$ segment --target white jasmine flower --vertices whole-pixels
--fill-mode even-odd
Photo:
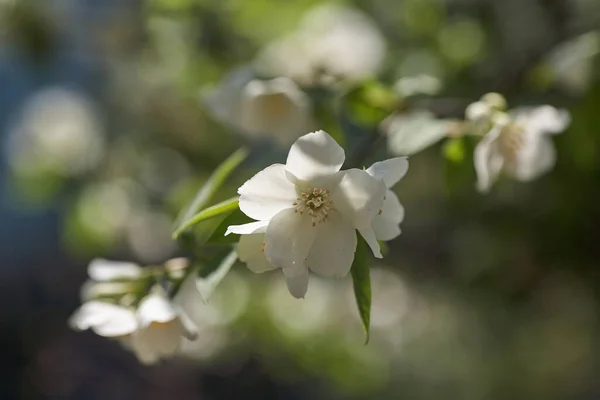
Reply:
[[[408,161],[406,157],[398,157],[375,163],[366,170],[370,175],[383,181],[387,189],[384,196],[383,204],[381,210],[374,218],[372,222],[372,227],[375,233],[377,240],[388,241],[393,239],[400,235],[401,231],[399,225],[402,221],[404,217],[404,209],[395,193],[390,190],[406,173],[408,169]]]
[[[129,337],[128,344],[142,363],[149,364],[155,363],[162,358],[174,355],[179,350],[183,337],[192,340],[196,338],[197,330],[187,315],[178,305],[171,302],[162,290],[156,290],[140,302],[136,313],[138,324],[137,330]]]
[[[351,8],[334,5],[319,6],[305,16],[299,30],[267,47],[257,59],[257,68],[269,76],[288,76],[302,84],[313,85],[320,74],[351,81],[356,81],[372,76],[378,72],[386,54],[386,45],[383,37],[376,25],[366,14]]]
[[[287,145],[311,128],[312,111],[310,101],[307,95],[299,89],[290,78],[280,77],[268,81],[254,80],[246,85],[242,94],[240,116],[240,127],[250,134],[260,136],[267,136],[279,141],[282,145]]]
[[[114,261],[98,258],[92,260],[88,266],[88,275],[92,280],[100,282],[119,280],[134,280],[140,278],[143,273],[143,269],[138,265],[132,262]]]
[[[205,96],[205,101],[213,113],[220,121],[232,125],[243,133],[255,137],[267,137],[275,140],[284,145],[288,145],[311,127],[312,123],[312,110],[310,100],[306,94],[289,78],[281,77],[270,80],[253,79],[250,71],[242,69],[237,71],[228,78],[221,88]]]
[[[390,152],[400,155],[411,155],[421,151],[430,146],[436,143],[448,135],[450,128],[450,122],[446,120],[437,119],[434,114],[428,111],[420,110],[418,111],[389,116],[382,124],[382,130],[387,136],[387,142]]]
[[[257,221],[249,224],[229,227],[226,234],[235,233],[244,235],[265,233],[261,248],[269,264],[283,269],[291,293],[296,297],[303,297],[307,288],[309,269],[320,275],[328,277],[341,277],[347,275],[352,263],[357,242],[355,230],[359,231],[370,246],[375,256],[381,258],[379,246],[371,223],[381,208],[386,188],[382,181],[374,178],[365,171],[356,169],[339,171],[345,159],[344,150],[325,131],[317,131],[300,137],[292,146],[285,165],[275,164],[260,172],[239,188],[239,206],[244,213]],[[241,246],[242,259],[250,260],[256,271],[271,268],[257,259],[255,254],[243,252],[246,247],[257,249],[257,236],[244,241]]]
[[[511,121],[506,124],[495,124],[491,131],[480,141],[475,150],[474,161],[478,179],[477,186],[480,191],[485,192],[489,190],[502,171],[514,179],[521,181],[529,181],[535,179],[548,171],[554,166],[556,157],[554,145],[548,135],[562,132],[569,125],[570,117],[566,110],[559,110],[550,106],[542,106],[537,108],[521,109],[511,112]]]

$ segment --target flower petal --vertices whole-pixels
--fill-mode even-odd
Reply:
[[[328,215],[328,219],[317,226],[317,235],[306,260],[306,264],[312,271],[321,276],[328,277],[343,277],[347,275],[350,270],[353,261],[357,243],[356,232],[350,221],[345,220],[339,212],[331,211]]]
[[[285,166],[281,164],[274,164],[257,173],[256,175],[247,181],[237,190],[240,195],[239,202],[240,210],[249,217],[258,220],[269,220],[275,215],[283,209],[291,207],[297,197],[296,188],[287,178],[285,172]]]
[[[404,218],[404,209],[395,193],[388,190],[383,201],[382,212],[381,214],[375,216],[372,222],[372,227],[375,233],[376,239],[386,241],[391,240],[400,235],[401,231],[399,225]]]
[[[406,174],[409,166],[407,157],[398,157],[374,163],[365,171],[377,179],[382,179],[388,189],[392,187]]]
[[[115,280],[134,280],[139,278],[143,274],[143,269],[138,265],[131,262],[113,261],[97,258],[91,261],[88,267],[88,274],[91,279],[95,281],[101,282]]]
[[[373,253],[376,258],[383,258],[378,240],[377,239],[375,232],[372,226],[370,225],[365,227],[359,227],[357,228],[360,233],[363,237],[369,246]]]
[[[540,134],[547,133],[555,134],[564,131],[570,123],[570,113],[566,110],[560,110],[548,105],[536,107],[519,112],[517,109],[517,116],[526,127],[526,129],[535,131]]]
[[[254,222],[241,225],[232,225],[227,228],[225,235],[226,236],[232,233],[242,235],[251,234],[260,232],[264,233],[268,224],[268,221],[258,221]]]
[[[487,192],[496,180],[504,164],[504,159],[498,150],[496,140],[501,132],[502,128],[498,127],[494,127],[477,145],[474,152],[474,163],[477,176],[477,187],[480,192]]]
[[[291,267],[283,268],[283,272],[286,278],[286,282],[289,292],[296,298],[304,298],[307,291],[309,275],[308,270],[305,266],[301,264],[296,265]]]
[[[309,181],[316,178],[333,174],[339,171],[345,159],[344,149],[331,137],[332,136],[321,130],[304,135],[299,138],[292,146],[288,155],[285,168],[300,180]]]
[[[73,315],[68,322],[74,329],[81,330],[91,329],[97,334],[106,337],[115,337],[128,335],[136,331],[138,326],[135,314],[131,309],[113,304],[96,301],[90,301],[82,305]]]
[[[263,243],[265,243],[265,233],[255,233],[241,236],[237,248],[238,259],[245,263],[250,270],[255,273],[261,273],[278,268],[269,263],[265,255],[263,247]]]
[[[355,227],[365,227],[370,226],[371,222],[382,206],[384,195],[386,191],[385,184],[380,180],[374,178],[365,171],[356,169],[349,169],[351,170],[343,171],[344,175],[337,189],[332,191],[331,198],[334,203],[334,208],[340,212],[346,219],[352,222]]]
[[[178,316],[172,304],[163,293],[157,292],[158,293],[153,293],[145,297],[141,302],[138,308],[137,313],[140,324],[141,327],[145,327],[154,322],[162,323],[166,323],[178,318]]]
[[[297,266],[299,264],[303,264],[313,243],[317,233],[317,229],[312,226],[312,219],[307,215],[302,215],[293,209],[288,209],[280,212],[271,220],[267,228],[265,239],[265,254],[268,261],[275,266],[285,268]]]
[[[530,181],[537,178],[552,169],[556,161],[556,151],[551,139],[546,136],[531,136],[519,153],[516,164],[510,166],[506,170],[507,174],[520,181]]]

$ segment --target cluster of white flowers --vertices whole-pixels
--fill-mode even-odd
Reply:
[[[100,259],[96,259],[91,262],[88,268],[88,274],[91,280],[86,283],[82,295],[84,302],[71,318],[70,323],[73,328],[79,330],[91,329],[98,335],[116,340],[133,351],[142,363],[151,364],[176,353],[180,348],[183,338],[194,340],[197,335],[197,328],[183,309],[179,298],[181,291],[172,301],[161,286],[153,282],[154,278],[147,271],[134,263],[116,262]]]
[[[506,102],[500,94],[490,93],[483,96],[481,100],[471,104],[466,110],[466,118],[472,125],[473,133],[485,135],[475,148],[474,161],[477,177],[477,188],[484,193],[490,189],[502,172],[514,179],[520,181],[531,181],[552,169],[556,160],[556,151],[549,135],[557,134],[565,130],[570,122],[569,113],[565,110],[560,110],[548,105],[528,108],[520,108],[506,112]]]
[[[404,156],[376,163],[366,170],[352,169],[340,171],[345,159],[344,149],[324,131],[317,131],[302,136],[292,145],[285,164],[274,164],[261,171],[239,188],[239,207],[245,214],[256,221],[245,225],[230,226],[225,234],[234,233],[243,235],[238,246],[238,256],[253,272],[263,272],[280,267],[286,277],[290,293],[297,298],[304,297],[308,284],[308,270],[325,277],[342,277],[347,275],[351,268],[357,243],[356,230],[362,235],[376,257],[382,257],[378,240],[391,240],[400,234],[399,224],[403,219],[404,211],[397,197],[389,188],[399,181],[408,169],[408,161]]]

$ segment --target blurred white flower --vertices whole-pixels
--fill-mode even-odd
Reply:
[[[217,119],[238,129],[243,133],[255,137],[268,137],[284,145],[288,145],[312,127],[312,108],[309,97],[289,78],[281,77],[270,80],[253,79],[251,71],[240,69],[227,78],[220,87],[204,96],[204,101]]]
[[[355,230],[359,231],[370,246],[375,256],[381,258],[380,249],[371,223],[382,206],[386,188],[382,181],[374,178],[365,171],[356,169],[339,171],[345,159],[344,150],[324,130],[303,135],[292,145],[285,165],[275,164],[258,173],[239,188],[239,204],[241,211],[258,222],[229,227],[226,233],[249,234],[265,233],[265,238],[260,247],[270,264],[282,268],[291,294],[299,299],[306,293],[308,282],[308,269],[324,277],[343,277],[349,272],[353,259],[357,241]],[[243,242],[240,250],[242,259],[254,259],[258,241],[253,237],[249,246]],[[253,263],[259,269],[268,268],[263,264]],[[251,247],[252,251],[245,255],[245,247]]]
[[[439,92],[442,86],[442,83],[439,78],[430,75],[422,74],[414,76],[408,76],[398,79],[394,86],[397,92],[403,97],[407,97],[420,94],[433,95]]]
[[[12,168],[24,173],[33,173],[37,170],[48,170],[67,175],[79,175],[96,166],[100,161],[104,152],[104,141],[102,128],[96,109],[90,100],[82,94],[62,88],[49,88],[36,93],[25,106],[19,119],[11,130],[9,160]]]
[[[135,332],[138,327],[138,323],[134,309],[127,307],[105,302],[97,301],[90,301],[83,304],[73,315],[68,322],[73,329],[80,330],[85,330],[90,329],[100,336],[111,338],[121,339]]]
[[[401,231],[399,225],[404,218],[404,209],[395,193],[390,190],[408,171],[408,161],[406,157],[397,157],[380,162],[376,162],[365,171],[372,176],[383,181],[387,189],[385,193],[381,210],[374,218],[372,222],[372,226],[377,240],[387,241],[391,240],[400,235]]]
[[[400,155],[411,155],[421,151],[439,141],[448,135],[450,127],[450,121],[437,119],[433,113],[423,110],[389,116],[382,124],[382,128],[387,137],[387,142],[390,152]]]
[[[179,349],[183,337],[191,340],[197,337],[197,328],[187,315],[177,295],[172,302],[161,287],[156,284],[147,295],[149,279],[154,279],[151,274],[145,273],[144,269],[134,263],[111,261],[103,259],[95,259],[89,264],[88,273],[91,279],[83,285],[82,296],[84,302],[70,319],[69,323],[74,329],[81,330],[91,329],[98,335],[118,340],[133,351],[141,362],[148,364],[154,363],[164,357],[175,354]]]
[[[268,81],[254,80],[246,85],[242,94],[240,116],[240,127],[251,135],[272,137],[283,145],[288,145],[305,132],[311,128],[312,111],[310,101],[307,95],[299,89],[290,78],[280,77]]]
[[[477,186],[480,191],[487,192],[495,182],[502,171],[514,179],[521,181],[530,181],[549,171],[554,166],[556,157],[555,148],[548,134],[556,134],[562,132],[570,122],[570,116],[566,110],[560,110],[547,105],[534,108],[528,108],[518,109],[510,113],[510,121],[505,124],[494,124],[490,132],[480,141],[475,150],[474,159],[477,176]]]
[[[176,304],[171,302],[162,290],[155,290],[140,302],[136,314],[138,322],[138,327],[128,339],[127,344],[134,352],[140,361],[145,364],[154,364],[162,358],[172,356],[179,350],[183,337],[192,340],[197,337],[197,329],[183,310]]]
[[[351,8],[328,4],[317,8],[307,13],[298,31],[267,46],[257,59],[257,69],[264,74],[274,76],[287,76],[304,85],[318,83],[324,77],[354,81],[370,77],[378,72],[386,54],[386,45],[383,37],[376,25],[366,14]]]

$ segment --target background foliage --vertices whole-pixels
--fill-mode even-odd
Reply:
[[[172,220],[219,163],[245,143],[253,149],[249,158],[213,200],[231,198],[239,184],[263,166],[282,159],[287,151],[265,141],[257,144],[215,119],[200,99],[202,94],[238,67],[250,63],[263,46],[297,27],[305,11],[324,2],[315,0],[148,0],[144,1],[6,0],[0,2],[0,122],[2,143],[0,271],[4,300],[2,308],[2,398],[32,399],[231,398],[588,399],[600,397],[598,369],[599,296],[600,152],[600,84],[598,67],[600,4],[592,0],[357,0],[343,2],[371,16],[387,41],[387,56],[378,80],[350,88],[334,107],[311,92],[324,129],[345,141],[347,153],[368,165],[386,152],[380,143],[362,158],[363,139],[376,134],[378,124],[394,107],[426,109],[443,118],[462,118],[466,106],[488,91],[502,92],[512,105],[551,104],[569,109],[573,121],[567,132],[555,138],[559,158],[554,172],[530,184],[501,181],[488,196],[475,192],[471,144],[456,138],[412,156],[409,172],[396,189],[407,212],[400,237],[389,244],[388,255],[372,269],[373,299],[371,339],[366,347],[349,280],[315,282],[304,302],[292,300],[277,275],[255,276],[237,264],[208,306],[197,305],[202,324],[200,343],[185,357],[148,369],[114,343],[69,331],[65,321],[78,304],[87,261],[97,256],[154,263],[182,253],[171,239]],[[417,96],[405,104],[390,103],[387,96],[399,78],[424,73],[437,77],[443,88],[433,96]],[[83,126],[88,134],[68,141],[55,133]],[[57,104],[52,114],[35,105]]]

